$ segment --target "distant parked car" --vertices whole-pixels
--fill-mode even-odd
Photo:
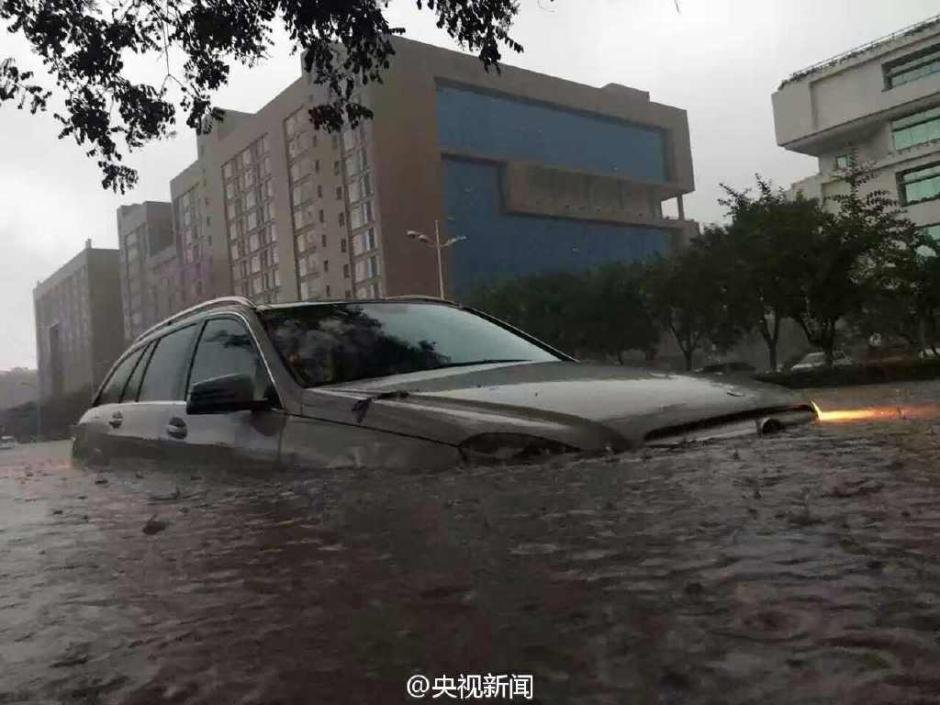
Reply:
[[[695,371],[702,374],[725,375],[753,374],[757,371],[755,367],[744,361],[728,361],[724,362],[708,364]]]
[[[15,448],[17,445],[16,439],[12,436],[2,436],[0,439],[0,450],[6,450]]]
[[[823,368],[826,366],[825,352],[809,352],[789,369],[794,372],[811,370]],[[840,367],[855,365],[855,361],[842,351],[835,351],[833,357],[833,367]]]
[[[919,359],[940,359],[940,351],[933,349],[935,348],[928,347],[920,351],[918,355]]]

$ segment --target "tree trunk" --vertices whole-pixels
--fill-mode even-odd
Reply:
[[[691,347],[687,350],[683,348],[683,354],[685,359],[686,371],[691,371],[693,368],[693,357],[694,351]]]
[[[822,345],[825,356],[825,364],[827,369],[833,368],[834,358],[835,332],[835,322],[827,322],[824,327],[824,331],[821,336]]]
[[[774,314],[774,323],[772,333],[767,324],[766,319],[762,318],[758,327],[758,329],[767,347],[770,369],[773,373],[777,371],[777,347],[779,338],[780,320],[780,316]]]

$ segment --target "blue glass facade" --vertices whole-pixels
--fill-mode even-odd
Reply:
[[[438,86],[439,145],[446,151],[494,159],[486,162],[451,156],[444,157],[446,232],[467,237],[450,251],[453,293],[460,296],[489,281],[544,272],[587,269],[611,261],[637,261],[669,252],[671,240],[668,230],[508,212],[504,209],[501,183],[502,163],[513,161],[533,162],[553,167],[662,182],[668,176],[661,131],[534,103],[447,86]]]
[[[439,139],[442,149],[512,161],[525,161],[575,170],[653,181],[666,181],[667,173],[663,133],[659,130],[530,102],[443,85],[437,88]]]
[[[670,240],[667,233],[659,229],[617,225],[567,219],[514,214],[503,211],[501,203],[500,168],[497,164],[448,159],[445,163],[445,199],[448,216],[447,232],[468,238],[456,244],[451,252],[452,274],[451,285],[456,296],[464,296],[481,284],[500,279],[546,272],[588,269],[610,261],[637,261],[668,252]]]

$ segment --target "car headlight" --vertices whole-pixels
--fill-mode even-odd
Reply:
[[[530,462],[565,453],[577,452],[577,449],[560,442],[535,436],[509,433],[488,433],[469,438],[459,446],[462,457],[469,462],[491,464],[513,462]]]

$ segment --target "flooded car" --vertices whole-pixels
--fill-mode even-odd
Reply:
[[[610,366],[586,365],[483,313],[444,301],[419,298],[261,305],[236,297],[214,300],[178,314],[142,334],[117,361],[75,430],[72,453],[76,463],[105,464],[118,460],[214,465],[248,464],[254,467],[448,467],[460,463],[519,462],[571,452],[619,452],[640,446],[775,431],[816,419],[812,404],[779,387]]]
[[[16,448],[18,444],[16,440],[13,436],[2,436],[0,439],[0,450],[7,450]]]

